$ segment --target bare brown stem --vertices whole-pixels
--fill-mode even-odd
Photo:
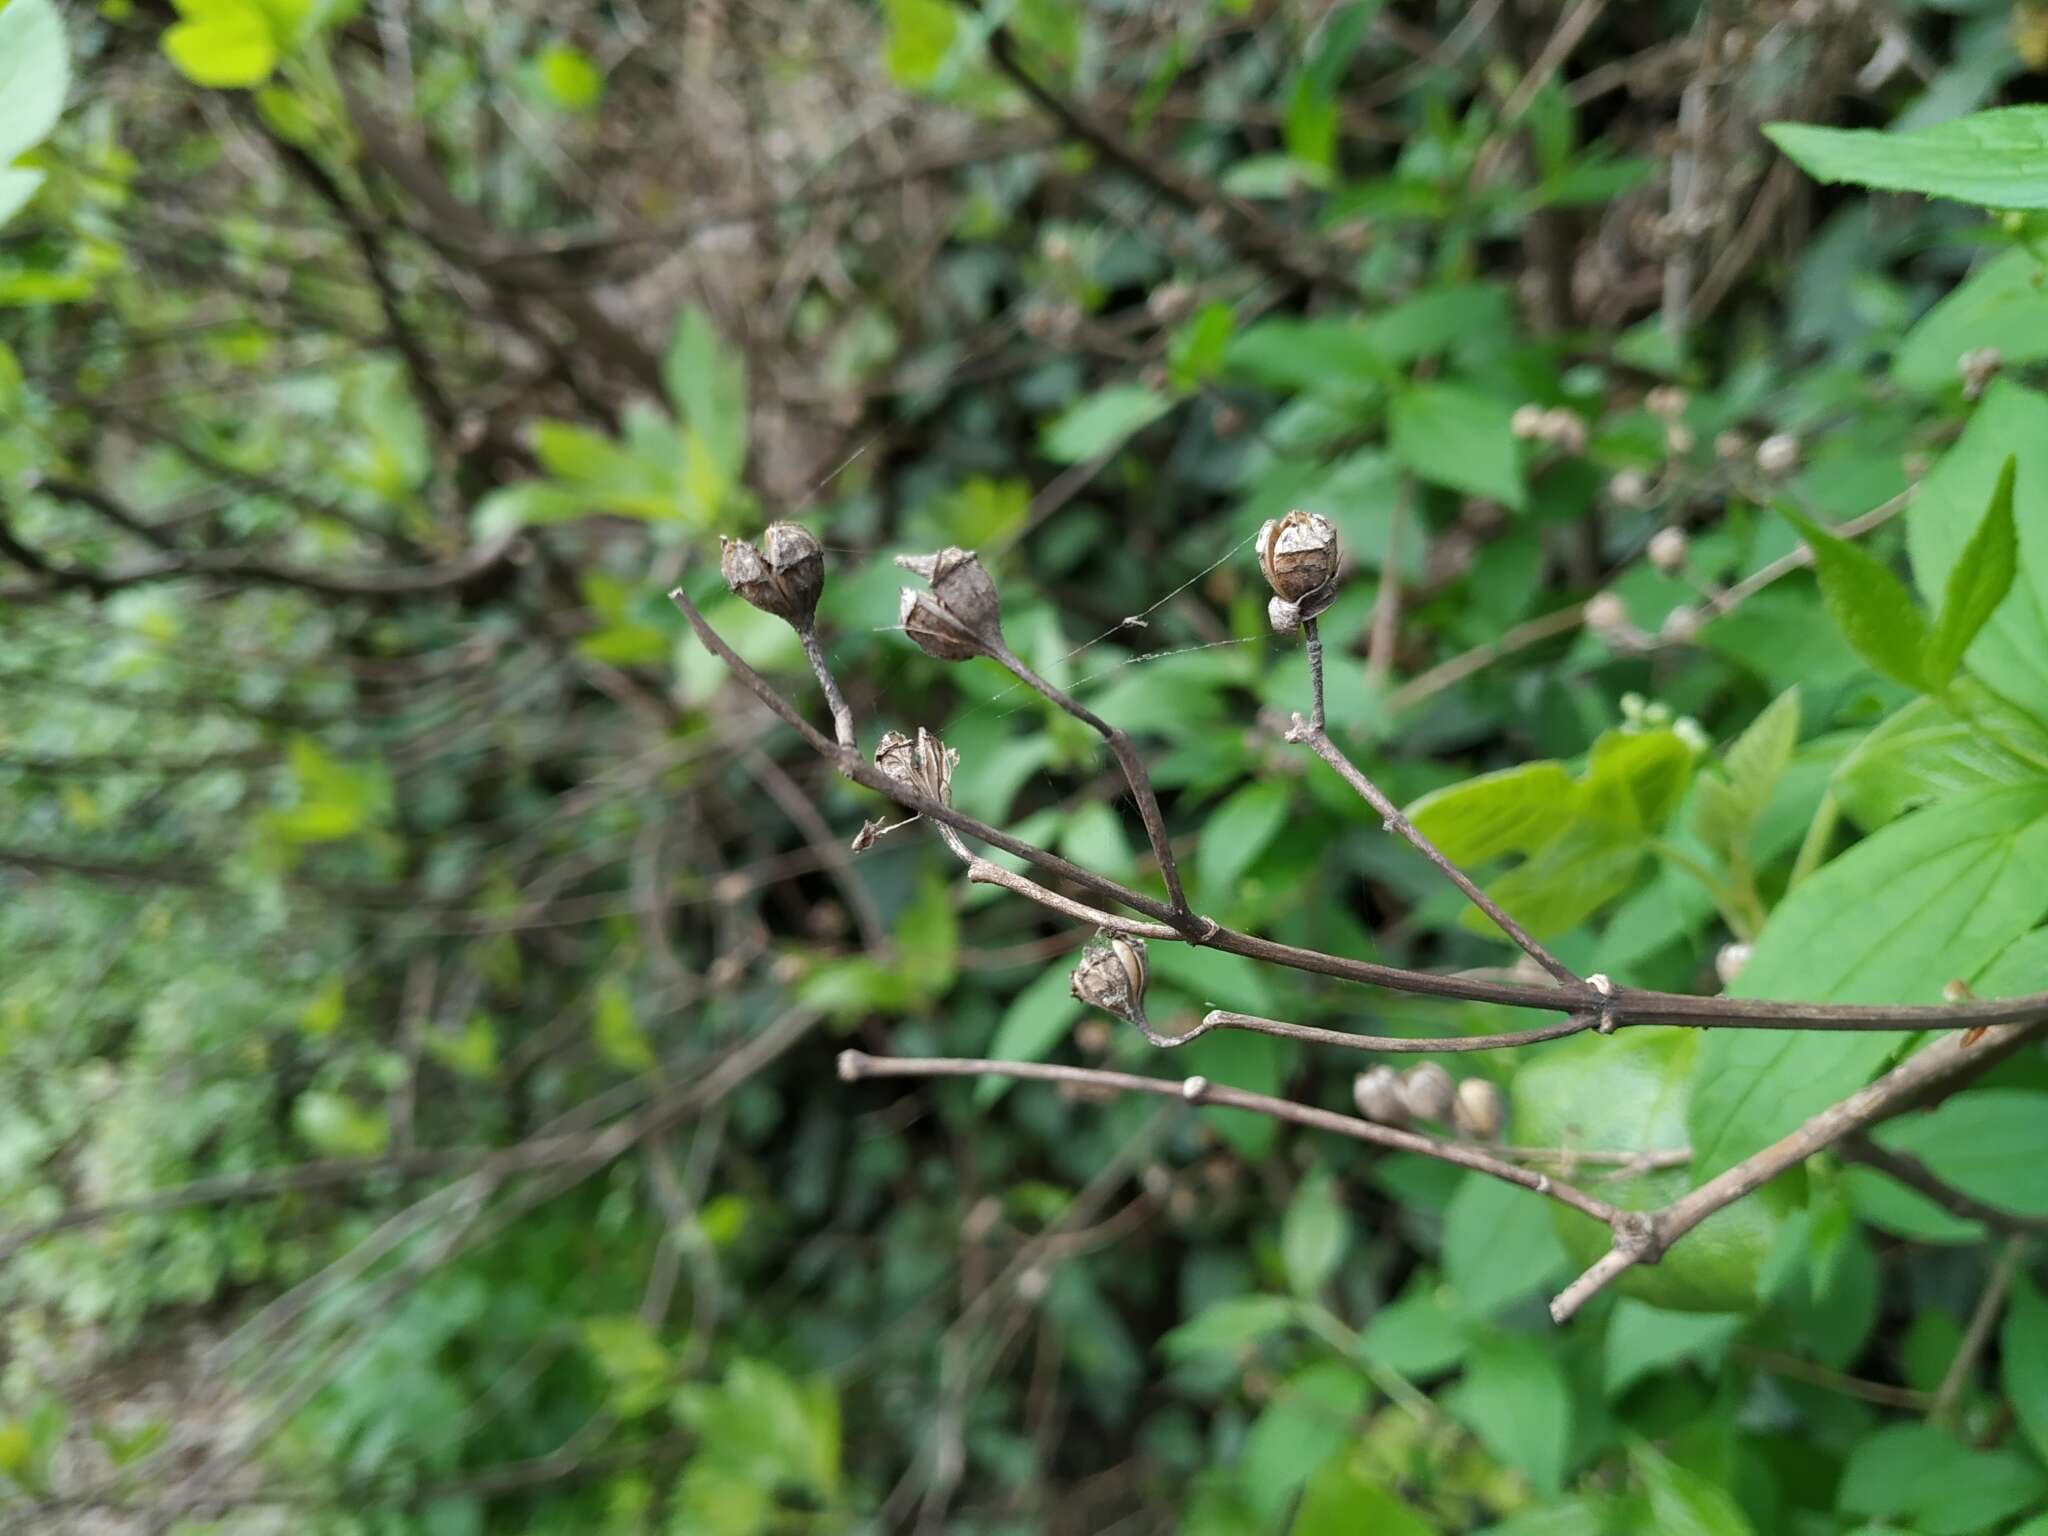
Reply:
[[[1555,1200],[1612,1227],[1628,1224],[1634,1216],[1569,1184],[1522,1167],[1467,1144],[1441,1140],[1324,1109],[1214,1083],[1198,1076],[1175,1080],[1052,1063],[996,1061],[972,1058],[912,1058],[878,1057],[849,1049],[838,1057],[839,1076],[848,1083],[872,1078],[997,1077],[1070,1084],[1105,1091],[1177,1098],[1196,1105],[1241,1109],[1393,1150],[1424,1156],[1488,1175]]]
[[[1384,827],[1407,841],[1528,955],[1581,999],[1591,994],[1587,983],[1556,957],[1492,900],[1421,832],[1384,793],[1347,758],[1317,721],[1303,722],[1298,715],[1287,739],[1306,744],[1382,817]]]

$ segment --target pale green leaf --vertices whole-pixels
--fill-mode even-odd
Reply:
[[[1802,882],[1773,913],[1735,989],[1738,996],[1819,1002],[1937,1003],[1948,980],[1972,975],[2048,912],[2048,781],[1957,796],[1888,825]],[[1704,1041],[1691,1118],[1696,1177],[1707,1178],[1788,1132],[1859,1086],[1907,1041],[1898,1032],[1810,1033],[1762,1030],[1715,1030]]]
[[[1917,698],[1869,732],[1838,765],[1829,784],[1842,811],[1865,831],[1872,831],[1912,809],[1973,790],[2028,782],[2040,778],[2048,761],[2048,731],[1965,675],[1957,679],[1943,699]]]
[[[69,52],[61,18],[53,0],[12,0],[0,10],[0,168],[47,137],[59,119],[70,84]]]
[[[1312,1472],[1350,1439],[1368,1397],[1367,1386],[1356,1369],[1332,1359],[1307,1364],[1281,1383],[1246,1435],[1238,1468],[1240,1489],[1247,1503],[1264,1521],[1277,1521]]]
[[[1893,360],[1893,377],[1908,388],[1931,391],[1954,386],[1959,382],[1958,361],[1968,352],[1985,347],[1995,348],[2008,369],[2048,356],[2048,269],[2032,251],[2016,246],[1982,266],[1951,291],[1912,327]]]
[[[278,51],[269,17],[253,0],[176,0],[182,20],[164,32],[162,49],[179,71],[196,84],[214,88],[248,88],[264,83],[277,65]]]
[[[736,483],[745,465],[748,445],[746,364],[743,352],[719,336],[702,310],[686,305],[679,313],[661,366],[665,389],[684,426],[693,434],[692,447],[700,445],[721,486]]]
[[[1537,761],[1473,778],[1422,797],[1406,809],[1410,820],[1454,862],[1464,865],[1483,863],[1511,852],[1525,852],[1549,840],[1574,810],[1578,790],[1565,766],[1553,761]]]
[[[1645,1443],[1637,1442],[1630,1449],[1630,1463],[1647,1491],[1657,1536],[1753,1536],[1753,1529],[1730,1493],[1702,1476],[1666,1459]]]
[[[1381,1481],[1356,1450],[1340,1453],[1319,1467],[1309,1479],[1289,1530],[1291,1536],[1435,1536],[1436,1528]]]
[[[1787,690],[1762,711],[1727,750],[1718,769],[1703,776],[1694,791],[1694,829],[1709,849],[1728,863],[1746,856],[1751,837],[1796,748],[1800,721],[1800,697],[1797,687]]]
[[[1882,190],[1914,192],[1997,208],[2048,208],[2048,106],[2016,106],[1992,109],[1906,133],[1837,129],[1789,123],[1766,124],[1764,131],[1780,149],[1817,180],[1828,183],[1846,182]]]
[[[566,43],[554,42],[544,47],[535,59],[535,76],[549,103],[561,110],[574,113],[588,112],[596,107],[604,93],[604,77],[592,60],[580,50]]]
[[[1463,1379],[1444,1396],[1445,1404],[1497,1458],[1523,1473],[1540,1493],[1553,1495],[1561,1490],[1569,1463],[1574,1402],[1558,1355],[1550,1346],[1531,1335],[1500,1333],[1481,1338],[1469,1354]]]

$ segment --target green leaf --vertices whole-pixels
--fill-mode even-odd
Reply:
[[[2023,1270],[2014,1277],[2000,1340],[2004,1394],[2025,1436],[2042,1459],[2048,1462],[2048,1302]]]
[[[1745,1320],[1741,1315],[1700,1314],[1670,1311],[1624,1296],[1614,1307],[1604,1339],[1603,1372],[1604,1389],[1609,1399],[1622,1397],[1637,1381],[1685,1360],[1694,1360],[1710,1371],[1716,1369]]]
[[[1872,831],[1921,806],[1974,790],[2031,782],[2043,776],[2035,761],[2048,762],[2048,731],[1966,675],[1957,679],[1942,698],[1917,698],[1869,732],[1837,766],[1829,784],[1841,810],[1865,831]],[[2000,743],[2009,742],[2029,758],[2017,756]]]
[[[1930,391],[1952,388],[1958,384],[1958,360],[1967,352],[1986,346],[1997,348],[2004,366],[2010,368],[2048,357],[2048,289],[2043,262],[2030,250],[2015,246],[1981,267],[1939,301],[1910,330],[1893,360],[1892,377],[1908,388]]]
[[[1753,1536],[1753,1529],[1732,1496],[1725,1490],[1696,1473],[1669,1461],[1645,1443],[1637,1442],[1630,1447],[1630,1464],[1648,1492],[1654,1530],[1661,1536]]]
[[[1351,1222],[1335,1180],[1320,1170],[1303,1180],[1282,1221],[1281,1253],[1291,1287],[1300,1295],[1313,1296],[1331,1279],[1351,1239]]]
[[[1167,359],[1170,381],[1175,391],[1186,392],[1215,377],[1220,370],[1235,326],[1235,316],[1228,305],[1218,301],[1203,305],[1176,330],[1168,347]]]
[[[1356,1368],[1326,1359],[1304,1366],[1281,1384],[1246,1435],[1238,1470],[1240,1489],[1248,1505],[1266,1522],[1277,1521],[1311,1473],[1350,1439],[1369,1394]]]
[[[1291,1324],[1298,1315],[1298,1303],[1287,1297],[1260,1294],[1225,1298],[1208,1306],[1198,1315],[1168,1332],[1160,1341],[1161,1352],[1170,1360],[1184,1360],[1207,1354],[1240,1355],[1263,1338]]]
[[[2007,456],[1988,507],[1964,551],[1949,573],[1944,594],[1922,667],[1930,687],[1939,691],[1950,681],[1969,646],[2010,592],[2017,572],[2018,550],[2014,513],[2014,481],[2018,459]]]
[[[717,335],[704,311],[688,305],[679,312],[661,367],[667,396],[691,435],[692,459],[706,459],[717,480],[716,496],[738,481],[747,457],[747,385],[744,353]]]
[[[1513,1135],[1522,1144],[1629,1154],[1673,1150],[1687,1146],[1689,1104],[1705,1031],[1636,1029],[1605,1038],[1588,1036],[1551,1046],[1518,1065],[1511,1087]],[[1693,1313],[1736,1313],[1754,1308],[1764,1264],[1783,1227],[1785,1206],[1799,1191],[1774,1185],[1709,1217],[1654,1266],[1631,1269],[1616,1284],[1617,1291],[1663,1309]],[[1690,1183],[1685,1169],[1674,1168],[1598,1183],[1601,1197],[1630,1210],[1655,1209],[1682,1195]],[[1607,1227],[1547,1200],[1544,1207],[1574,1266],[1588,1266],[1611,1246]]]
[[[1443,1255],[1445,1274],[1455,1296],[1459,1314],[1476,1322],[1492,1317],[1510,1305],[1540,1292],[1569,1268],[1569,1260],[1555,1233],[1543,1198],[1476,1171],[1463,1176],[1444,1218]]]
[[[1857,653],[1875,670],[1917,691],[1929,688],[1924,665],[1930,637],[1927,621],[1901,580],[1866,550],[1827,531],[1800,514],[1781,506],[1778,511],[1799,530],[1813,553],[1816,572],[1828,612]]]
[[[1843,1169],[1839,1176],[1842,1191],[1851,1210],[1860,1221],[1918,1243],[1938,1245],[1974,1245],[1983,1242],[1987,1230],[1979,1223],[1956,1217],[1933,1201],[1870,1167],[1854,1166]]]
[[[1172,397],[1136,384],[1111,385],[1078,400],[1044,429],[1040,450],[1055,463],[1079,463],[1114,451],[1134,434],[1165,416],[1175,403]]]
[[[1811,176],[1825,183],[1846,182],[1882,190],[1914,192],[1992,207],[2023,209],[2048,208],[2048,106],[2017,106],[1987,110],[1906,133],[1836,129],[1788,123],[1766,124],[1764,134]]]
[[[1204,900],[1221,907],[1237,900],[1238,883],[1283,827],[1292,795],[1284,783],[1252,782],[1231,795],[1206,819],[1197,848],[1197,881]]]
[[[584,1318],[579,1329],[584,1346],[610,1386],[609,1409],[624,1418],[633,1418],[655,1407],[661,1401],[674,1366],[669,1353],[646,1322],[631,1314]]]
[[[0,168],[48,137],[58,121],[70,84],[69,52],[62,21],[53,0],[13,0],[0,10]]]
[[[1498,501],[1516,511],[1524,510],[1527,500],[1519,449],[1511,429],[1512,407],[1498,399],[1455,384],[1427,383],[1402,389],[1395,394],[1390,405],[1390,448],[1419,478],[1468,494]]]
[[[253,0],[175,0],[182,20],[165,31],[161,47],[180,72],[197,85],[215,88],[246,88],[260,85],[270,77],[278,62],[278,49],[268,16]]]
[[[2023,936],[1999,954],[1994,961],[1975,977],[1972,984],[1978,996],[1993,998],[2020,996],[2039,991],[2048,991],[2048,927]]]
[[[1726,863],[1746,858],[1749,842],[1778,782],[1790,764],[1797,742],[1800,719],[1800,696],[1796,686],[1776,698],[1728,748],[1717,771],[1703,775],[1694,790],[1694,828],[1703,843]]]
[[[1011,1000],[986,1051],[990,1058],[1002,1061],[1039,1061],[1048,1055],[1083,1011],[1083,1004],[1071,996],[1069,973],[1058,967],[1048,967]],[[986,1077],[975,1084],[974,1102],[984,1108],[998,1101],[1012,1085],[1008,1079]]]
[[[1571,1392],[1556,1352],[1528,1334],[1493,1333],[1481,1339],[1470,1352],[1462,1380],[1443,1396],[1446,1408],[1473,1431],[1490,1452],[1525,1475],[1540,1494],[1555,1495],[1561,1490],[1568,1466],[1574,1413]]]
[[[2016,1451],[1972,1451],[1930,1425],[1898,1424],[1880,1430],[1858,1444],[1845,1466],[1837,1494],[1838,1509],[1848,1514],[1908,1519],[1919,1536],[1966,1536],[2028,1509],[2048,1488],[2048,1474]]]
[[[1964,432],[1921,482],[1906,516],[1909,553],[1918,590],[1929,604],[1941,601],[1949,579],[1998,484],[2009,456],[2018,458],[2012,501],[2019,546],[2019,575],[2013,591],[1980,632],[1970,650],[1970,671],[1992,689],[2042,719],[2048,719],[2048,398],[2003,379],[1994,382],[1971,415]]]
[[[1480,776],[1426,795],[1406,809],[1410,820],[1456,864],[1481,864],[1511,852],[1524,852],[1547,841],[1576,808],[1578,789],[1567,769],[1558,761],[1537,761]]]
[[[315,1150],[334,1157],[371,1157],[383,1152],[388,1142],[388,1120],[382,1111],[364,1108],[343,1094],[321,1090],[309,1090],[300,1094],[293,1106],[293,1125],[298,1134]]]
[[[629,989],[623,979],[609,974],[597,986],[593,1010],[593,1041],[601,1058],[624,1071],[635,1073],[652,1071],[656,1065],[655,1054],[638,1022]]]
[[[1438,1530],[1376,1478],[1358,1451],[1341,1452],[1318,1468],[1309,1480],[1289,1531],[1289,1536],[1433,1536]]]
[[[1427,1272],[1417,1272],[1400,1298],[1374,1312],[1362,1338],[1362,1351],[1367,1358],[1411,1378],[1426,1378],[1441,1374],[1461,1361],[1470,1342],[1471,1330],[1455,1309],[1450,1291]]]
[[[885,10],[889,25],[883,58],[889,74],[897,84],[914,90],[934,83],[951,49],[960,21],[955,7],[943,0],[886,0]]]
[[[548,102],[563,111],[581,113],[593,110],[602,98],[605,83],[603,75],[589,56],[567,43],[553,42],[543,48],[535,59],[535,77]]]
[[[1885,1124],[1873,1134],[1882,1145],[1918,1157],[1943,1181],[1988,1204],[2032,1216],[2048,1216],[2048,1183],[2040,1174],[2048,1164],[2048,1092],[2017,1088],[1982,1088],[1955,1095],[1931,1111]]]
[[[2048,913],[2048,785],[2036,783],[1957,796],[1888,825],[1799,884],[1772,915],[1734,989],[1738,996],[1822,1002],[1933,1003],[1951,978],[1969,977]],[[1715,1030],[1704,1040],[1691,1114],[1695,1177],[1708,1178],[1783,1135],[1857,1087],[1907,1042],[1900,1032],[1814,1034],[1764,1030]]]

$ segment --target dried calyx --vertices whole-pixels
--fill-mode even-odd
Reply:
[[[1340,554],[1335,528],[1323,515],[1295,508],[1284,517],[1264,523],[1257,537],[1260,568],[1275,596],[1268,606],[1269,619],[1276,631],[1289,631],[1322,613],[1335,598]]]
[[[1083,951],[1071,975],[1071,994],[1082,1002],[1101,1009],[1149,1031],[1143,1006],[1148,970],[1143,939],[1098,933],[1096,940]]]
[[[896,564],[924,578],[930,585],[929,593],[906,587],[902,591],[899,621],[905,632],[924,651],[938,660],[957,661],[998,653],[1004,646],[1000,625],[1000,605],[995,586],[974,553],[951,546],[928,556],[896,556]]]
[[[1473,1077],[1458,1082],[1452,1112],[1452,1124],[1458,1135],[1468,1140],[1493,1141],[1501,1136],[1504,1120],[1504,1109],[1501,1095],[1497,1087],[1488,1079]]]
[[[909,789],[950,806],[950,785],[960,755],[921,726],[913,738],[897,731],[886,732],[877,744],[874,760],[880,770]],[[919,819],[915,816],[893,824],[870,821],[865,823],[851,845],[855,853],[868,851],[881,836]],[[940,827],[942,835],[949,835],[949,829]]]
[[[729,590],[753,606],[781,618],[801,630],[812,626],[824,579],[823,550],[815,537],[797,524],[778,522],[765,529],[758,547],[744,540],[721,538],[721,571]]]

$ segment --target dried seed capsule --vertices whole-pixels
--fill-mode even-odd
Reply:
[[[1511,435],[1520,440],[1537,440],[1544,435],[1546,413],[1543,407],[1533,403],[1526,403],[1517,407],[1511,415]]]
[[[1677,418],[1685,409],[1689,400],[1686,391],[1676,385],[1661,385],[1651,389],[1645,397],[1644,404],[1651,413],[1668,421]]]
[[[1583,622],[1596,636],[1609,641],[1625,636],[1630,628],[1630,618],[1625,602],[1614,592],[1600,592],[1588,600],[1583,610]]]
[[[1638,470],[1631,469],[1620,472],[1611,479],[1608,486],[1608,495],[1618,504],[1624,506],[1641,506],[1648,503],[1653,488],[1647,476]]]
[[[1725,987],[1733,985],[1742,973],[1748,962],[1752,951],[1751,945],[1745,942],[1731,942],[1723,945],[1717,953],[1715,963],[1717,977]]]
[[[877,744],[875,763],[884,773],[932,799],[950,805],[950,780],[959,760],[958,752],[946,747],[928,731],[920,727],[914,740],[900,732],[887,732]]]
[[[1434,1062],[1423,1062],[1410,1069],[1401,1082],[1403,1098],[1410,1113],[1416,1118],[1441,1122],[1449,1117],[1453,1106],[1455,1093],[1454,1083],[1446,1069]]]
[[[1669,611],[1660,625],[1659,637],[1665,644],[1678,645],[1689,644],[1697,637],[1702,621],[1699,612],[1693,608],[1681,605]]]
[[[1303,618],[1312,617],[1327,605],[1326,593],[1332,595],[1339,561],[1339,550],[1335,528],[1324,516],[1295,508],[1283,518],[1264,523],[1258,537],[1259,559],[1263,574],[1276,595],[1300,606]]]
[[[1470,1140],[1491,1141],[1500,1137],[1504,1120],[1504,1108],[1498,1088],[1488,1079],[1474,1077],[1463,1080],[1457,1084],[1453,1113],[1453,1126],[1459,1136]]]
[[[811,626],[823,584],[824,568],[822,547],[810,532],[792,523],[775,523],[765,531],[759,548],[744,540],[721,539],[721,571],[730,590],[750,604],[801,629]]]
[[[1268,600],[1268,613],[1269,625],[1276,633],[1283,634],[1291,633],[1299,627],[1302,620],[1302,612],[1298,605],[1282,597],[1275,595]]]
[[[1354,1105],[1365,1119],[1397,1127],[1405,1125],[1409,1117],[1398,1074],[1388,1065],[1377,1065],[1355,1076],[1353,1086]]]
[[[1144,940],[1098,933],[1096,940],[1083,951],[1072,972],[1070,986],[1073,997],[1142,1027],[1145,1023],[1143,1002],[1148,974]]]
[[[999,598],[993,583],[974,553],[951,546],[926,556],[896,556],[896,564],[924,578],[931,586],[929,594],[903,588],[900,612],[901,625],[919,647],[937,659],[955,661],[993,653],[1003,647]]]

